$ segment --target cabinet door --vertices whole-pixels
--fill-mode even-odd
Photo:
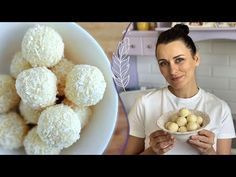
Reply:
[[[144,37],[143,39],[142,37],[143,51],[143,55],[151,56],[155,56],[155,50],[156,46],[157,38],[149,37]]]
[[[137,37],[129,37],[129,49],[128,54],[131,55],[141,55],[143,54],[142,49],[142,45],[141,38]]]

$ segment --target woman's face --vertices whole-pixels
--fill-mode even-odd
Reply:
[[[190,49],[186,47],[184,43],[182,41],[178,40],[179,41],[174,41],[167,44],[159,44],[157,48],[157,59],[159,66],[160,70],[162,74],[170,85],[175,89],[181,89],[187,86],[191,86],[191,84],[195,84],[195,70],[196,66],[198,66],[200,62],[200,59],[198,55],[192,56],[191,51]]]

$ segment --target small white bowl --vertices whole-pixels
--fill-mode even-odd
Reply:
[[[195,135],[200,131],[206,128],[206,126],[210,123],[210,119],[209,115],[201,111],[188,109],[190,111],[197,116],[201,116],[203,118],[203,122],[202,126],[198,129],[193,131],[181,132],[172,132],[169,130],[165,128],[165,123],[169,120],[171,116],[179,112],[179,110],[171,111],[164,114],[160,117],[158,118],[157,122],[157,126],[164,131],[169,132],[169,133],[174,135],[176,139],[180,140],[181,141],[186,141],[188,140],[190,136]]]
[[[118,107],[118,97],[112,78],[109,60],[101,47],[92,36],[76,23],[65,23],[0,23],[0,74],[9,74],[11,59],[16,52],[21,50],[21,42],[27,29],[31,27],[35,24],[44,24],[52,27],[62,36],[65,47],[65,56],[75,63],[84,64],[88,64],[96,66],[101,70],[105,78],[107,85],[103,99],[95,106],[92,118],[90,120],[89,124],[82,131],[80,139],[70,147],[63,150],[61,154],[102,154],[106,148],[112,136],[117,119]],[[0,147],[0,154],[24,154],[25,152],[23,148],[19,150],[11,151],[6,150]]]

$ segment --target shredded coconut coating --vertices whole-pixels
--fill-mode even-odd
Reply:
[[[23,140],[28,131],[28,127],[22,118],[17,113],[13,112],[10,112],[6,114],[0,114],[0,146],[4,147],[3,148],[11,150],[19,148],[23,146]]]
[[[54,104],[56,100],[57,88],[57,79],[55,75],[55,74],[45,67],[36,67],[38,68],[33,68],[26,70],[25,70],[18,75],[16,82],[16,89],[22,100],[25,104],[29,105],[34,109],[40,109]]]
[[[39,117],[42,111],[43,110],[36,110],[32,108],[28,105],[23,103],[23,101],[21,101],[19,107],[20,113],[22,117],[23,117],[27,124],[37,124]]]
[[[49,146],[62,149],[70,146],[80,138],[80,135],[81,125],[80,121],[75,113],[70,107],[63,104],[59,104],[46,108],[41,114],[38,122],[37,133],[42,140],[43,141]]]
[[[72,62],[64,58],[58,63],[58,64],[51,68],[51,71],[56,75],[57,79],[57,84],[58,94],[59,96],[63,96],[64,94],[65,85],[66,79],[67,74],[71,71],[74,65]]]
[[[64,98],[63,103],[71,107],[74,111],[80,120],[81,124],[81,129],[82,129],[88,124],[90,119],[92,115],[92,111],[91,107],[86,107],[88,106],[82,107],[84,106],[78,106],[69,101],[70,100],[65,99]]]
[[[11,62],[10,68],[10,72],[11,76],[15,78],[16,79],[19,73],[23,71],[24,70],[31,68],[32,68],[32,67],[29,62],[24,59],[21,52],[17,52],[14,56]]]
[[[65,92],[66,98],[73,102],[75,104],[79,106],[89,106],[97,104],[103,97],[105,91],[106,85],[106,83],[104,77],[102,73],[97,67],[89,65],[75,65],[71,72],[69,72],[67,77],[66,80],[66,85]]]
[[[9,75],[4,75],[0,74],[0,113],[5,113],[14,108],[17,106],[20,100],[20,98],[17,93],[16,91],[15,84],[15,80]]]
[[[61,60],[64,55],[64,44],[62,38],[53,28],[46,26],[37,24],[33,27],[28,29],[23,38],[21,46],[22,52],[23,57],[34,67],[41,66],[51,67],[55,65]]]
[[[54,148],[49,146],[41,140],[36,131],[37,127],[35,127],[31,129],[26,136],[23,142],[23,144],[25,148],[26,154],[31,155],[56,155],[60,153],[61,149],[57,148]]]

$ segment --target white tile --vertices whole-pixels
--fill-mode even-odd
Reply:
[[[155,64],[156,61],[155,60],[153,57],[143,57],[139,56],[138,58],[137,56],[137,71],[143,73],[151,73],[152,71],[152,70],[151,66]]]
[[[236,114],[236,102],[228,102],[229,106],[231,110],[232,114]],[[236,127],[235,126],[235,128],[236,128]]]
[[[236,55],[230,55],[230,59],[229,57],[230,61],[229,63],[230,65],[231,66],[236,66]]]
[[[203,77],[201,77],[199,76],[197,79],[197,81],[200,87],[206,89],[228,89],[229,87],[228,79],[220,78]]]
[[[152,83],[157,84],[165,84],[166,82],[163,76],[162,75],[154,74],[156,75],[152,74],[145,74],[139,73],[138,78],[140,83],[144,82],[145,83],[149,83],[154,84]]]
[[[210,66],[215,65],[225,66],[229,65],[229,56],[224,54],[200,54],[200,59],[201,57],[200,64],[201,65],[212,65]]]
[[[230,79],[230,89],[236,89],[236,79]]]
[[[211,66],[207,65],[201,65],[197,68],[196,72],[198,76],[211,76]]]
[[[212,43],[212,52],[216,54],[218,53],[219,54],[236,54],[236,42],[231,40],[214,40]]]
[[[236,78],[236,68],[234,67],[232,67],[228,66],[230,67],[222,66],[213,66],[213,77],[223,77]]]
[[[234,90],[229,90],[231,91],[225,90],[213,90],[214,94],[220,98],[226,101],[236,102],[236,89]]]
[[[203,41],[197,42],[195,43],[198,51],[201,53],[211,53],[211,51],[212,45],[211,47],[212,43],[211,45],[211,40],[205,40],[207,41]]]

